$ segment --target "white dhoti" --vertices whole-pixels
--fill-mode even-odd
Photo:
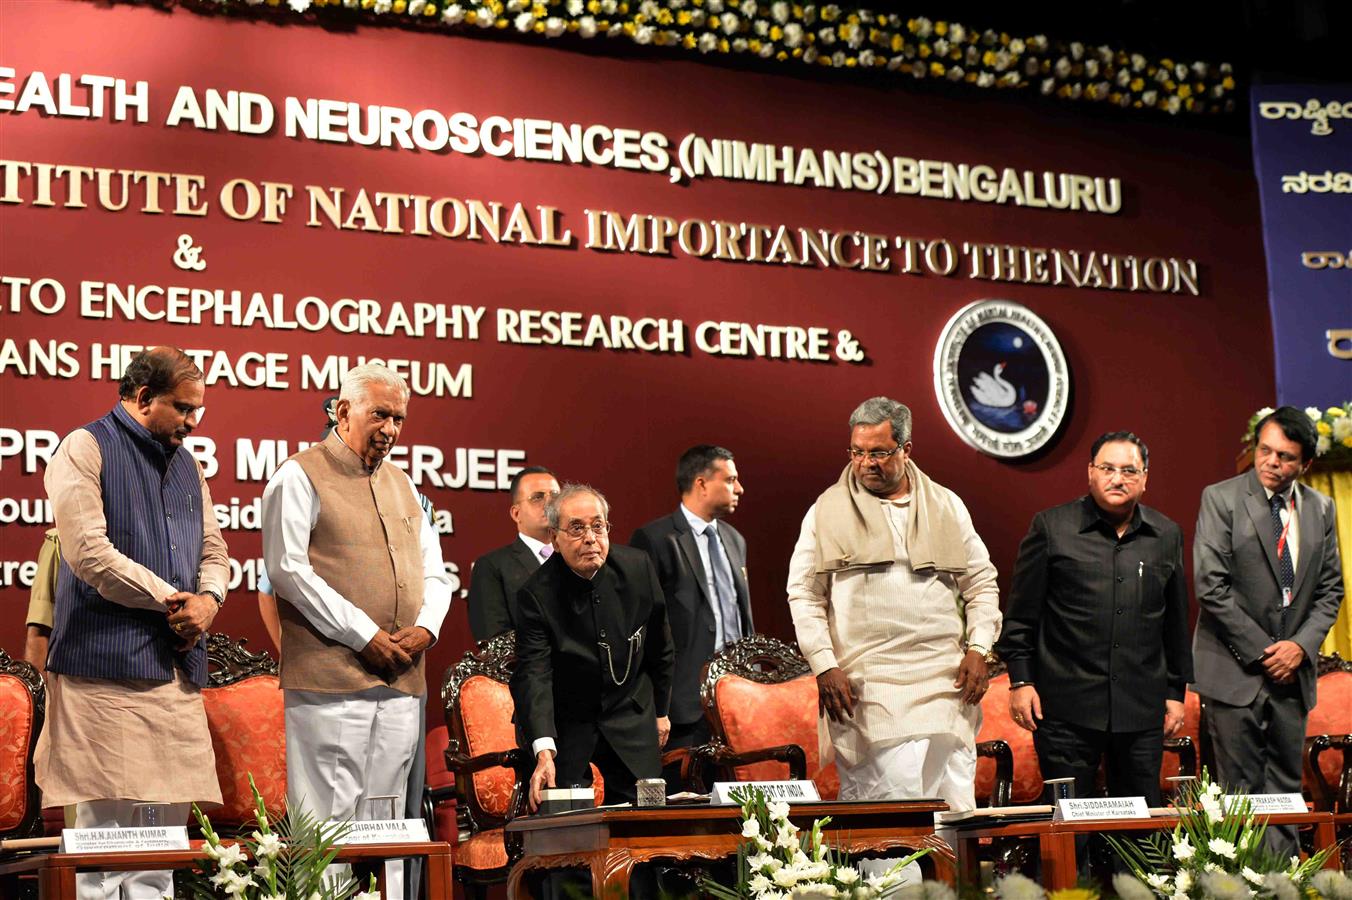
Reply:
[[[304,810],[324,821],[365,818],[361,802],[373,797],[393,797],[394,816],[403,817],[409,774],[417,745],[423,734],[419,698],[379,686],[352,695],[286,690],[284,700],[287,750],[288,807]],[[386,865],[387,900],[403,898],[403,861],[392,861]]]
[[[863,757],[856,766],[849,767],[838,757],[836,762],[840,781],[839,799],[844,800],[908,800],[938,798],[944,800],[954,812],[976,809],[974,790],[976,762],[975,748],[964,740],[950,735],[933,735],[874,749]],[[865,875],[882,874],[892,865],[886,860],[862,860],[859,866]],[[920,881],[919,866],[913,863],[902,870],[902,884]],[[952,845],[953,829],[936,827],[936,834]]]

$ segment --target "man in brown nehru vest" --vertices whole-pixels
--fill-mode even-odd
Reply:
[[[426,690],[423,651],[435,641],[453,596],[438,541],[406,473],[384,461],[398,439],[407,412],[409,391],[403,379],[383,366],[370,364],[351,369],[343,379],[337,409],[338,425],[323,442],[294,455],[276,470],[263,495],[263,537],[266,568],[272,578],[282,625],[282,666],[287,744],[288,804],[324,819],[368,818],[362,801],[375,797],[397,797],[379,817],[402,816],[409,770],[423,731],[419,700]],[[402,867],[390,866],[389,898],[402,898]]]

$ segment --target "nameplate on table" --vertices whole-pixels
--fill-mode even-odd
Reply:
[[[350,829],[340,842],[346,845],[369,844],[389,844],[426,842],[430,840],[425,819],[420,818],[410,819],[355,821],[348,823]]]
[[[1144,796],[1135,797],[1106,797],[1058,799],[1053,821],[1075,821],[1113,819],[1145,819],[1151,817]]]
[[[65,853],[84,853],[177,850],[189,849],[187,826],[159,826],[154,827],[98,828],[67,828],[62,831],[60,850]]]
[[[1221,798],[1222,808],[1229,810],[1245,799],[1249,801],[1252,813],[1258,815],[1265,815],[1285,813],[1307,813],[1308,809],[1305,801],[1300,793],[1264,793],[1266,794],[1225,795]]]
[[[819,801],[820,797],[814,782],[810,780],[785,780],[774,781],[716,782],[713,789],[711,803],[717,805],[737,804],[739,802],[731,797],[732,791],[754,787],[764,792],[769,801],[805,802]]]

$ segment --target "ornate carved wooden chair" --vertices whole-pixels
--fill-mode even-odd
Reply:
[[[1304,786],[1316,810],[1333,812],[1338,836],[1344,840],[1341,853],[1344,869],[1352,868],[1352,663],[1335,654],[1328,656],[1320,656],[1316,706],[1311,710],[1307,727]]]
[[[521,857],[519,838],[507,843],[504,837],[504,824],[524,811],[525,797],[519,775],[531,761],[517,746],[509,681],[515,662],[515,632],[507,632],[479,645],[445,673],[441,694],[445,707],[449,739],[445,754],[447,769],[453,774],[459,835],[465,836],[456,847],[455,876],[470,896],[485,897],[487,885],[505,882],[512,863]],[[604,782],[594,765],[592,771],[598,806],[602,800]]]
[[[0,648],[0,839],[40,836],[43,828],[39,794],[33,772],[33,752],[45,718],[45,683],[32,665],[25,661],[12,658]]]
[[[222,807],[210,812],[213,827],[220,829],[254,828],[254,802],[248,781],[251,773],[271,815],[280,815],[286,807],[286,753],[283,697],[278,678],[278,664],[265,650],[255,653],[244,649],[248,639],[232,640],[228,635],[212,633],[207,640],[209,679],[203,697],[223,801]]]
[[[768,636],[754,634],[726,646],[706,662],[701,676],[701,700],[712,735],[711,744],[694,752],[696,764],[692,774],[697,782],[707,779],[706,766],[713,766],[717,780],[764,780],[812,778],[824,800],[838,795],[839,784],[834,765],[821,766],[817,730],[818,705],[816,681],[797,647]]]

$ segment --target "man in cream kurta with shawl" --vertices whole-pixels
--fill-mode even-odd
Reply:
[[[841,799],[864,800],[942,798],[955,810],[974,809],[975,740],[987,678],[986,657],[1000,630],[996,572],[960,498],[924,475],[910,459],[911,416],[908,407],[882,396],[865,401],[851,414],[851,463],[807,513],[791,560],[787,590],[799,645],[818,681],[820,701],[841,781]]]

